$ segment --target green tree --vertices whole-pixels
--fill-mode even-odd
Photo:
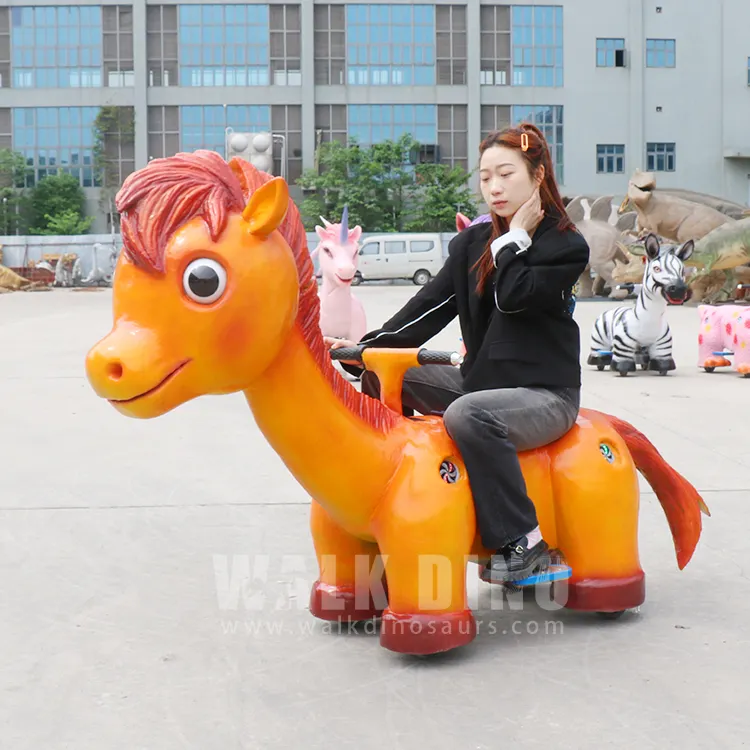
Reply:
[[[85,195],[76,177],[62,172],[55,175],[49,175],[40,180],[31,192],[30,201],[30,226],[29,230],[31,234],[52,234],[56,232],[49,231],[51,223],[57,227],[66,226],[73,227],[74,225],[69,216],[69,212],[76,214],[80,222],[84,222],[85,208]],[[80,223],[74,227],[79,229],[84,225]],[[92,224],[89,219],[88,225]]]
[[[364,231],[398,231],[404,228],[414,184],[414,175],[410,159],[417,146],[416,142],[406,134],[397,141],[387,141],[369,146],[361,146],[354,139],[348,146],[336,141],[323,143],[318,153],[319,172],[307,169],[297,183],[309,194],[303,200],[301,210],[306,227],[311,231],[321,215],[332,221],[338,220],[345,205],[349,205],[349,226],[360,224]]]
[[[28,198],[24,189],[27,167],[23,154],[7,149],[0,149],[0,235],[8,235],[25,232],[28,210]]]
[[[333,222],[340,218],[344,205],[349,205],[349,226],[360,224],[366,232],[431,231],[453,231],[456,210],[474,212],[474,204],[466,183],[468,174],[460,169],[438,164],[417,164],[421,145],[408,134],[395,141],[389,140],[365,147],[354,141],[348,145],[335,141],[323,143],[317,153],[319,170],[306,170],[297,182],[307,194],[302,202],[301,211],[306,228],[311,231],[321,215]]]
[[[415,187],[415,177],[414,164],[418,158],[419,143],[406,133],[396,141],[387,140],[370,146],[368,157],[373,163],[377,174],[376,181],[377,187],[376,194],[380,212],[378,227],[371,231],[392,232],[404,231],[414,199]]]
[[[471,217],[477,213],[477,206],[467,182],[468,173],[460,167],[443,164],[425,164],[416,165],[416,183],[419,189],[411,221],[407,224],[407,231],[418,232],[455,232],[455,216],[459,211]]]
[[[23,188],[26,169],[25,157],[20,153],[7,148],[0,149],[0,188]]]
[[[134,107],[105,106],[101,107],[93,125],[94,137],[94,167],[97,184],[101,186],[99,201],[99,210],[108,215],[115,213],[110,219],[116,223],[119,219],[114,210],[114,201],[116,194],[129,170],[124,170],[121,174],[121,164],[134,159],[134,142],[135,136]]]
[[[93,221],[93,217],[82,218],[76,210],[72,209],[67,209],[54,215],[46,214],[47,225],[42,229],[32,229],[31,233],[37,235],[78,235],[87,233]]]

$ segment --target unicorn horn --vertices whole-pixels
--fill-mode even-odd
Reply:
[[[340,244],[345,245],[348,240],[348,203],[343,210],[341,223]]]

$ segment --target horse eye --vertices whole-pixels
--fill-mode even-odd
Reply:
[[[661,269],[659,265],[657,264],[656,263],[653,267],[653,271],[656,272],[660,272]]]
[[[211,259],[202,258],[192,261],[186,268],[183,277],[183,287],[188,297],[201,304],[209,304],[220,298],[226,288],[227,278],[225,269],[217,262]]]
[[[332,253],[330,249],[328,247],[324,247],[323,249],[327,256],[332,257]]]

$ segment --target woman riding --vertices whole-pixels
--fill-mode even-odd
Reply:
[[[458,316],[467,354],[460,369],[436,365],[412,368],[405,373],[402,396],[404,406],[419,413],[442,412],[446,430],[457,445],[465,463],[475,505],[478,528],[484,547],[494,552],[481,574],[489,582],[519,581],[550,566],[550,549],[541,536],[534,505],[529,498],[517,453],[546,445],[562,437],[574,424],[579,410],[581,377],[579,329],[572,316],[573,287],[588,263],[589,247],[568,218],[555,181],[550,150],[540,130],[530,123],[490,134],[480,145],[481,193],[492,214],[492,221],[468,227],[450,242],[448,257],[440,272],[379,329],[366,334],[357,345],[371,347],[420,347]],[[373,372],[362,372],[362,392],[378,399],[379,383]],[[354,342],[326,338],[327,346],[334,348],[354,346]]]

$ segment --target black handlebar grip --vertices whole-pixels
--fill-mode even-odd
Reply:
[[[418,354],[417,358],[419,365],[456,365],[461,363],[461,356],[454,352],[421,349]]]
[[[362,362],[362,355],[365,347],[345,347],[345,348],[329,349],[332,360],[346,360]]]

